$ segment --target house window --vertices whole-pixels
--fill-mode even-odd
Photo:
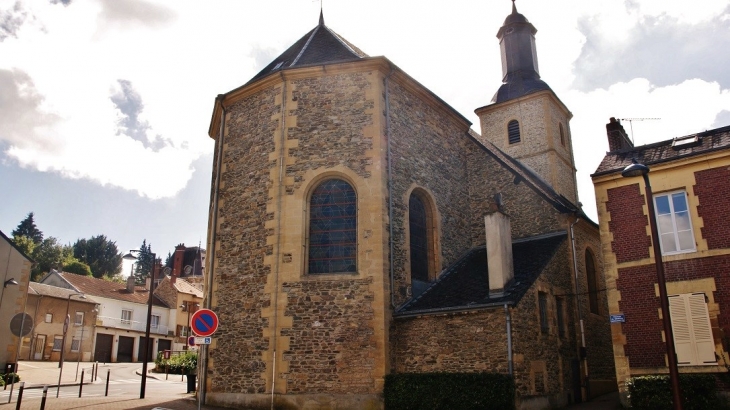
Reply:
[[[130,324],[132,320],[132,310],[128,310],[124,309],[122,311],[121,319],[121,323],[124,324]]]
[[[662,254],[672,254],[677,253],[690,252],[695,250],[695,245],[687,202],[686,191],[681,191],[660,195],[656,195],[654,198],[658,228],[660,239]]]
[[[670,295],[669,300],[670,314],[678,364],[683,365],[716,365],[715,346],[708,311],[705,293],[688,294]]]
[[[52,322],[53,314],[49,313],[45,314],[45,321],[46,323],[50,323]]]
[[[180,325],[178,325],[177,328],[177,336],[180,337],[188,337],[190,334],[189,327]]]
[[[84,312],[76,312],[75,315],[74,322],[74,326],[83,326],[84,318]]]
[[[556,298],[556,306],[557,320],[558,334],[560,338],[565,338],[565,330],[564,307],[564,300],[561,298]]]
[[[508,124],[508,138],[509,144],[513,144],[518,143],[521,141],[520,135],[520,131],[519,122],[516,120],[511,120]]]
[[[160,320],[160,316],[158,315],[152,315],[151,318],[151,322],[150,322],[152,330],[153,329],[157,329],[159,325]]]
[[[71,352],[79,352],[80,346],[80,339],[78,339],[74,337],[72,340],[71,347]]]
[[[61,349],[63,341],[63,336],[59,335],[55,335],[57,336],[54,336],[52,351],[61,351]]]
[[[309,227],[308,273],[313,274],[342,273],[356,273],[357,231],[357,200],[355,192],[352,186],[343,180],[337,179],[331,179],[325,181],[315,188],[310,198]]]
[[[420,197],[412,193],[409,202],[409,219],[411,274],[412,280],[418,280],[426,282],[429,280],[428,224],[426,207]]]
[[[585,257],[586,274],[587,278],[588,296],[590,312],[594,314],[599,314],[598,291],[596,274],[595,261],[593,254],[590,250],[586,250]]]
[[[543,292],[538,292],[538,302],[540,321],[541,333],[547,334],[549,330],[549,326],[547,306],[547,293]]]

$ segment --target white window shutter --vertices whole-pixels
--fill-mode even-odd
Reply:
[[[688,365],[695,364],[695,353],[692,344],[692,338],[685,298],[686,295],[674,295],[668,297],[670,310],[671,321],[677,359],[678,365]]]
[[[716,364],[715,349],[714,341],[706,302],[704,293],[695,293],[688,296],[691,320],[691,324],[695,343],[697,351],[698,364]]]

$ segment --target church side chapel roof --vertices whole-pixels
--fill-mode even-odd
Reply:
[[[399,309],[394,315],[399,316],[407,316],[458,310],[466,310],[487,307],[500,306],[505,304],[516,305],[553,258],[562,244],[566,241],[567,235],[564,231],[514,241],[512,245],[514,269],[514,279],[508,284],[503,296],[489,298],[489,287],[486,246],[471,249],[456,262],[446,269],[436,281],[423,293]]]
[[[251,79],[247,84],[253,82],[270,74],[289,68],[358,60],[369,56],[329,28],[324,23],[323,13],[320,13],[319,25],[306,34],[280,55]]]
[[[730,148],[730,125],[699,133],[623,150],[608,152],[603,159],[595,172],[591,177],[603,175],[621,171],[627,166],[632,164],[634,159],[645,165],[657,164],[697,155],[707,154],[716,151]]]

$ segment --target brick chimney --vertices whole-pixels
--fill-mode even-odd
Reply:
[[[609,152],[626,149],[634,148],[633,142],[632,144],[619,120],[611,116],[610,121],[606,126],[607,134],[609,145]]]
[[[509,217],[500,211],[497,211],[485,216],[486,242],[490,296],[494,297],[503,296],[506,285],[513,279],[514,275],[512,247],[511,224]]]
[[[126,288],[127,292],[132,293],[134,293],[135,289],[135,277],[131,275],[127,278],[126,284]]]
[[[184,244],[180,244],[176,246],[174,255],[173,256],[173,267],[171,275],[171,282],[175,283],[177,277],[181,276],[183,271],[184,256],[186,248]]]

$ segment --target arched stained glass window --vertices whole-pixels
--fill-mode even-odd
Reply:
[[[518,120],[511,120],[508,124],[508,140],[509,144],[519,143],[521,140],[519,124]]]
[[[428,244],[429,240],[428,223],[428,217],[426,207],[421,198],[416,195],[411,194],[409,201],[409,219],[410,241],[411,277],[414,280],[419,280],[425,282],[429,281],[429,263]]]
[[[357,233],[357,201],[355,191],[349,183],[339,179],[331,179],[325,181],[315,188],[311,196],[309,214],[309,232],[308,273],[313,274],[342,273],[356,273]]]
[[[598,291],[596,274],[595,263],[593,255],[590,250],[586,250],[585,259],[586,270],[588,291],[588,296],[590,309],[590,313],[599,314]]]

